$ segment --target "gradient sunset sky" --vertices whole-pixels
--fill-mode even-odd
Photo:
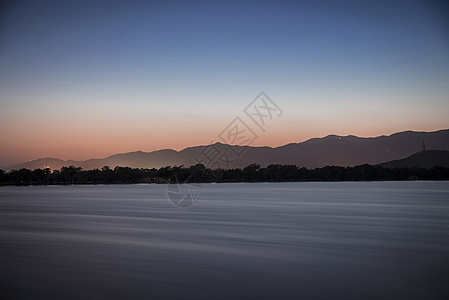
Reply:
[[[12,1],[0,7],[0,167],[42,157],[81,160],[137,150],[150,151],[166,148],[179,150],[189,146],[202,145],[218,140],[218,135],[236,116],[244,116],[243,109],[263,90],[285,113],[268,125],[266,132],[253,128],[259,136],[254,145],[276,146],[331,134],[345,135],[374,136],[407,130],[432,131],[449,127],[449,10],[444,1],[222,1]]]

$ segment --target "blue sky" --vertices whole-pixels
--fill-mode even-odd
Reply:
[[[15,1],[3,6],[0,20],[0,74],[1,164],[46,156],[81,159],[135,150],[149,151],[164,148],[182,149],[187,146],[209,143],[262,90],[271,96],[286,113],[257,143],[274,146],[329,134],[372,136],[404,130],[435,130],[448,127],[449,103],[449,5],[435,1],[235,1],[140,1]],[[36,140],[42,141],[43,146],[36,146]]]

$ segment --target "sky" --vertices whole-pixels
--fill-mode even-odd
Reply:
[[[43,157],[82,160],[138,150],[150,151],[168,148],[178,150],[191,146],[205,145],[219,140],[219,135],[237,116],[259,136],[251,145],[273,147],[331,134],[371,137],[407,130],[430,131],[449,128],[449,5],[442,1],[129,1],[43,1],[5,1],[0,8],[0,167]],[[265,130],[258,128],[243,111],[262,90],[283,111],[282,115],[267,122]]]

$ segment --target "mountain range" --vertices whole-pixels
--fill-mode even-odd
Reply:
[[[197,163],[201,163],[210,168],[241,168],[253,163],[259,164],[263,167],[272,164],[289,164],[309,168],[323,167],[327,165],[346,166],[353,166],[363,164],[379,164],[405,158],[420,151],[422,146],[421,142],[425,141],[427,149],[436,150],[449,150],[449,129],[430,132],[424,132],[408,131],[396,133],[391,135],[366,138],[351,135],[347,136],[331,135],[321,138],[314,138],[298,143],[292,143],[278,147],[261,147],[230,145],[219,143],[208,145],[189,147],[179,151],[168,149],[149,152],[140,151],[117,154],[101,159],[91,159],[83,161],[65,160],[54,158],[41,158],[16,165],[3,167],[6,171],[23,168],[32,169],[48,167],[52,169],[59,169],[64,166],[72,165],[86,169],[99,169],[105,166],[128,166],[134,168],[158,168],[168,166],[193,165]]]

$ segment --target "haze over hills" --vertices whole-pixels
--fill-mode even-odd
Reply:
[[[234,146],[218,143],[212,145],[189,147],[179,151],[169,149],[150,152],[139,151],[112,155],[102,159],[91,159],[84,161],[62,160],[55,158],[43,158],[12,166],[2,167],[6,171],[23,168],[32,169],[48,167],[52,169],[59,169],[64,166],[74,165],[86,169],[102,168],[104,166],[128,166],[134,168],[158,168],[166,166],[178,166],[182,165],[189,166],[201,162],[209,168],[241,168],[253,163],[257,163],[264,167],[270,164],[290,164],[310,168],[322,167],[327,165],[352,166],[363,164],[378,164],[404,158],[421,151],[421,141],[425,140],[428,150],[449,150],[449,129],[432,132],[420,132],[408,131],[397,133],[387,136],[382,136],[370,138],[364,138],[353,136],[343,136],[331,135],[321,138],[313,138],[300,143],[293,143],[274,148],[270,147]]]

